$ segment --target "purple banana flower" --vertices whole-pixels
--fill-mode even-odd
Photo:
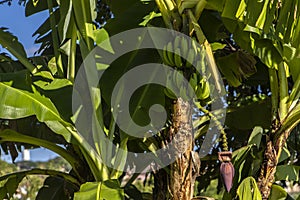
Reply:
[[[222,162],[220,168],[220,173],[222,177],[225,187],[227,192],[229,192],[231,188],[232,188],[234,175],[235,171],[233,166],[231,162],[230,161],[228,162]]]

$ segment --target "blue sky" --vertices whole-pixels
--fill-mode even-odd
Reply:
[[[35,31],[44,21],[48,15],[48,12],[46,11],[33,15],[29,17],[25,17],[25,7],[18,4],[16,0],[14,0],[11,6],[6,5],[0,5],[0,27],[6,27],[13,34],[18,37],[19,41],[23,44],[28,56],[32,56],[39,47],[39,45],[34,44],[34,38],[32,38],[32,35]],[[31,151],[31,157],[33,161],[45,161],[56,157],[56,154],[52,153],[52,152],[45,149],[35,149]],[[2,155],[1,159],[11,162],[10,156]],[[20,154],[16,161],[19,161],[23,158]],[[0,52],[3,52],[4,50],[1,46]]]
[[[19,41],[23,44],[28,56],[32,56],[35,51],[39,48],[39,45],[34,44],[34,38],[32,38],[32,35],[35,31],[44,21],[48,15],[48,12],[46,11],[41,12],[28,17],[25,17],[25,7],[18,4],[16,0],[14,0],[11,6],[6,5],[8,4],[0,5],[0,27],[4,27],[9,28],[9,31],[18,37]]]

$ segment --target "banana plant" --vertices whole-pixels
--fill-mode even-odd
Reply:
[[[269,120],[272,127],[267,134],[270,138],[267,141],[264,157],[265,162],[262,165],[260,176],[257,178],[258,184],[257,184],[263,199],[267,199],[270,194],[272,184],[275,180],[276,167],[280,159],[283,148],[289,135],[299,122],[294,117],[298,118],[298,80],[299,76],[295,66],[297,62],[294,57],[296,48],[299,44],[297,28],[299,22],[292,17],[285,18],[290,9],[294,10],[294,16],[298,16],[297,3],[286,2],[282,4],[278,2],[250,2],[236,1],[232,2],[224,1],[218,5],[212,2],[206,4],[204,1],[196,3],[186,1],[183,3],[179,1],[175,3],[171,1],[156,1],[162,13],[166,26],[176,29],[179,27],[172,24],[179,21],[175,14],[178,8],[179,16],[187,8],[194,8],[192,11],[187,9],[187,13],[197,37],[198,41],[206,46],[207,55],[212,55],[209,50],[209,46],[197,19],[193,16],[201,16],[201,12],[203,8],[212,9],[219,12],[225,26],[232,34],[234,41],[243,49],[248,52],[238,51],[236,55],[232,54],[219,58],[218,63],[220,69],[231,84],[236,87],[240,85],[242,80],[240,76],[247,78],[256,72],[255,65],[256,61],[250,54],[257,56],[261,62],[269,68],[269,77],[271,93],[272,115]],[[293,79],[293,86],[288,86],[288,78],[290,75]],[[284,23],[290,24],[289,28],[283,30]],[[214,63],[212,56],[210,58],[210,63]],[[232,52],[237,50],[231,46]],[[260,198],[260,195],[252,198]],[[277,187],[272,187],[275,191]],[[239,190],[238,195],[242,195]],[[259,8],[254,11],[253,8]]]
[[[222,16],[226,21],[225,25],[232,31],[234,39],[241,47],[254,54],[269,68],[269,81],[271,93],[271,97],[272,113],[270,121],[271,127],[267,134],[269,136],[264,154],[264,161],[261,168],[260,174],[257,180],[258,186],[262,195],[262,199],[268,199],[271,192],[271,188],[275,190],[272,186],[275,180],[275,176],[276,168],[280,160],[281,155],[291,131],[296,127],[299,122],[294,117],[298,118],[299,96],[298,97],[299,90],[298,86],[299,78],[298,70],[296,70],[296,58],[290,53],[295,51],[299,44],[299,39],[297,29],[299,22],[291,16],[287,17],[287,13],[293,10],[294,16],[298,16],[299,12],[295,6],[296,2],[271,2],[265,1],[260,3],[256,2],[250,2],[246,3],[238,1],[234,1],[232,5],[225,4],[222,12]],[[293,84],[289,86],[287,81],[290,76],[293,80]],[[247,12],[254,8],[253,5],[258,9],[253,13]],[[292,25],[284,30],[283,27],[287,27],[286,23]]]
[[[26,1],[26,15],[28,16],[47,9],[50,17],[45,22],[37,31],[46,33],[49,24],[51,38],[50,53],[44,55],[46,62],[33,58],[27,58],[23,47],[16,37],[2,27],[0,34],[0,44],[10,52],[22,65],[23,69],[16,72],[6,73],[1,73],[1,99],[0,118],[8,121],[8,125],[1,129],[1,143],[5,144],[10,143],[9,151],[12,152],[16,144],[26,143],[26,144],[48,148],[61,156],[71,164],[72,170],[69,174],[56,171],[42,170],[38,169],[20,173],[15,173],[1,177],[1,198],[11,198],[19,183],[26,175],[35,174],[42,174],[54,177],[63,177],[64,181],[69,185],[63,198],[73,197],[80,200],[85,192],[89,190],[90,198],[106,198],[124,199],[124,192],[118,180],[120,173],[115,174],[104,165],[99,154],[86,139],[77,130],[71,119],[72,113],[70,103],[76,67],[76,56],[83,60],[94,47],[94,39],[86,33],[93,33],[95,29],[92,24],[96,16],[96,6],[94,1],[86,2],[75,1],[71,2],[58,2],[49,0],[46,7],[42,2]],[[38,134],[24,135],[22,128],[25,128],[23,121],[32,115],[38,120],[34,123],[44,123],[49,129],[48,137],[40,138]],[[13,71],[17,70],[14,61],[3,63],[4,68],[8,69],[12,65]],[[49,190],[41,190],[37,196],[41,197],[53,192],[54,188]],[[59,140],[49,141],[49,137],[61,136]],[[44,130],[34,124],[38,132]],[[76,52],[77,47],[81,53]],[[65,147],[57,145],[62,143]],[[57,196],[51,196],[54,200]],[[102,38],[102,34],[97,37]],[[66,99],[70,102],[65,103]]]
[[[0,177],[0,198],[11,198],[20,181],[27,175],[38,174],[50,175],[37,197],[42,199],[49,196],[53,199],[119,199],[130,198],[147,199],[147,195],[154,199],[197,199],[196,195],[204,196],[203,189],[213,185],[212,179],[219,180],[217,188],[221,188],[222,176],[226,189],[222,199],[242,198],[267,199],[270,195],[274,200],[279,198],[276,194],[282,193],[282,188],[272,183],[276,180],[285,180],[284,167],[288,167],[289,171],[297,171],[295,166],[286,164],[289,154],[286,145],[292,132],[299,123],[299,72],[298,68],[299,24],[299,16],[298,1],[228,1],[139,0],[123,1],[63,1],[47,0],[47,2],[27,0],[25,10],[26,17],[45,10],[49,13],[49,17],[33,34],[38,36],[36,43],[41,43],[40,56],[28,58],[22,45],[6,28],[0,28],[0,45],[5,48],[15,57],[17,61],[4,54],[0,54],[0,117],[1,121],[0,140],[3,150],[9,152],[14,157],[20,145],[40,146],[54,151],[70,163],[72,170],[68,173],[50,170],[33,169],[28,171],[9,174]],[[163,27],[184,33],[194,41],[190,46],[181,37],[167,43],[162,51],[134,51],[122,56],[109,66],[105,65],[98,65],[98,72],[105,71],[98,87],[86,87],[87,96],[79,100],[92,102],[92,124],[98,125],[87,129],[79,129],[75,123],[83,117],[79,108],[73,115],[71,104],[72,93],[80,66],[97,45],[108,38],[124,31],[143,26]],[[148,111],[153,104],[160,104],[167,109],[167,120],[163,130],[157,131],[155,138],[135,138],[119,127],[113,116],[121,115],[111,104],[112,92],[120,77],[137,66],[146,63],[160,62],[180,72],[167,79],[170,88],[152,86],[140,88],[132,97],[131,106],[131,116],[134,122],[143,125],[149,121]],[[172,164],[155,172],[153,194],[140,193],[132,184],[138,173],[120,187],[124,173],[120,169],[137,163],[126,163],[127,159],[126,151],[135,152],[155,152],[177,135],[184,143],[177,143],[176,149],[180,151],[180,145],[185,146],[185,150]],[[225,92],[222,88],[223,80],[226,87],[228,105],[225,130],[221,123],[222,109],[211,113],[212,97],[213,92]],[[211,153],[199,160],[198,152],[210,129],[222,134],[218,144],[212,145]],[[220,149],[227,151],[233,149],[232,164],[223,158],[218,161],[217,153]],[[119,147],[115,151],[110,148],[104,148],[103,138]],[[197,94],[193,101],[188,100],[188,92]],[[197,70],[208,73],[198,74],[191,65],[201,66]],[[185,78],[192,87],[187,89],[182,83]],[[116,97],[122,97],[124,90],[118,90]],[[251,85],[260,89],[248,92]],[[91,80],[95,73],[85,72]],[[56,183],[65,189],[57,191]],[[111,165],[104,164],[103,159],[109,160]],[[106,49],[114,50],[114,46],[107,45]],[[156,74],[148,73],[149,80]],[[218,75],[218,69],[223,74],[222,79]],[[121,166],[116,170],[110,166]],[[219,170],[219,161],[227,161],[222,163]],[[148,39],[141,35],[141,41]],[[107,16],[100,16],[102,11]],[[163,41],[169,38],[159,38]],[[224,173],[230,168],[230,173]]]

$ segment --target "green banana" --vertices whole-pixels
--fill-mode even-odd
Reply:
[[[177,47],[175,50],[174,58],[175,66],[179,68],[180,66],[181,68],[183,64],[182,59],[180,54],[181,54],[180,50],[181,52],[180,48]]]
[[[186,95],[189,99],[192,99],[194,96],[195,92],[194,87],[191,86],[193,85],[189,85],[186,90],[187,91],[188,91]]]
[[[187,101],[185,100],[188,100],[186,93],[186,88],[185,87],[181,87],[180,90],[180,96],[183,100]]]
[[[203,99],[205,99],[209,97],[210,95],[210,90],[208,81],[204,81],[203,88],[203,94],[202,92]]]
[[[198,81],[198,77],[196,73],[193,73],[190,78],[189,83],[189,85],[187,89],[188,89],[188,95],[186,95],[190,98],[193,98],[197,88]]]
[[[199,84],[196,91],[196,95],[199,100],[203,100],[209,97],[210,96],[210,92],[209,83],[203,79],[202,79]]]
[[[172,66],[172,63],[169,61],[167,53],[167,47],[166,45],[163,49],[162,55],[163,57],[163,63],[167,65]]]
[[[203,45],[201,45],[199,50],[200,54],[200,61],[199,70],[201,70],[201,73],[204,74],[206,73],[206,68],[208,65],[206,55],[207,57],[206,51]]]
[[[197,61],[196,61],[194,66],[197,70],[199,72],[202,74],[202,72],[200,72],[201,62],[198,58]]]
[[[185,37],[181,37],[181,53],[183,54],[181,54],[183,58],[187,58],[189,49],[188,46],[188,42],[186,38]]]
[[[167,45],[167,56],[169,61],[171,65],[172,66],[176,66],[174,61],[173,50],[173,43],[171,42],[170,41]]]
[[[167,88],[165,88],[164,91],[165,95],[171,99],[176,99],[177,98],[176,95],[172,92],[173,91]]]
[[[176,84],[177,88],[181,88],[183,84],[184,80],[184,77],[181,71],[176,71],[178,72],[175,72],[173,76],[174,78],[174,80]]]
[[[166,87],[164,91],[164,92],[166,95],[167,96],[172,99],[175,99],[176,97],[176,95],[175,95],[177,91],[178,90],[176,85],[175,82],[176,74],[174,73],[170,73],[168,76],[166,83]]]
[[[181,37],[180,36],[176,36],[174,42],[173,48],[175,51],[175,49],[180,47],[181,39]]]
[[[190,78],[189,82],[190,86],[194,89],[197,87],[198,81],[198,77],[196,73],[193,73],[191,77]]]
[[[187,59],[186,63],[186,67],[188,68],[194,66],[192,65],[194,64],[189,62],[194,62],[195,56],[195,52],[193,48],[190,48],[188,51]]]

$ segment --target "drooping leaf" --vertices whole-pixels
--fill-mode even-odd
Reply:
[[[112,199],[117,200],[122,200],[125,198],[123,189],[121,189],[118,183],[118,181],[114,180],[110,180],[102,183],[100,181],[99,183],[95,182],[88,182],[82,185],[79,192],[76,192],[74,196],[74,200],[108,200]]]
[[[20,90],[13,87],[11,83],[6,84],[1,81],[0,86],[1,95],[2,93],[0,114],[1,118],[12,119],[21,118],[36,114],[37,114],[40,121],[55,120],[59,118],[59,114],[54,106],[50,100],[46,98],[41,96],[37,91],[32,93],[24,90]]]
[[[256,145],[258,149],[259,149],[262,136],[263,132],[263,128],[261,127],[256,126],[256,128],[255,126],[248,140],[248,145],[251,144]]]
[[[76,167],[77,162],[66,150],[52,142],[34,137],[29,136],[21,134],[13,130],[9,129],[6,129],[0,132],[0,142],[12,142],[23,143],[38,146],[44,147],[56,153],[62,157],[69,162],[72,167]]]
[[[13,123],[12,121],[14,127],[17,127],[17,130],[20,134],[48,141],[49,142],[56,144],[61,144],[65,146],[66,142],[62,136],[55,133],[44,123],[40,123],[36,118],[35,116],[29,116],[31,117],[22,118],[17,120],[13,120]],[[31,145],[27,147],[30,149],[36,146]],[[27,146],[28,145],[22,144],[23,145]]]
[[[283,147],[281,154],[279,158],[278,163],[279,163],[285,160],[291,156],[291,154],[288,149],[287,147]]]
[[[276,47],[274,45],[271,40],[267,39],[261,39],[253,37],[253,38],[251,41],[251,47],[253,51],[254,54],[258,56],[263,63],[270,68],[273,68],[278,69],[278,66],[283,60],[280,53]]]
[[[66,200],[70,199],[73,195],[76,190],[77,192],[77,188],[75,187],[67,181],[62,178],[58,177],[48,177],[45,181],[43,186],[38,192],[37,197],[36,195],[36,200],[46,200],[44,199],[51,200],[58,200],[58,199],[62,200]]]
[[[261,194],[257,186],[256,181],[253,177],[246,177],[239,186],[237,190],[237,195],[239,196],[239,200],[240,199],[262,200]]]
[[[273,184],[271,189],[271,193],[269,199],[276,200],[274,199],[279,200],[285,200],[288,194],[287,193],[281,186]]]
[[[134,0],[127,1],[123,0],[124,4],[121,3],[121,1],[116,2],[112,1],[109,1],[113,3],[110,7],[115,16],[114,17],[113,19],[108,20],[106,25],[103,27],[106,29],[110,36],[114,35],[123,31],[128,30],[135,28],[141,27],[141,25],[140,25],[144,20],[143,18],[153,11],[156,6],[155,2],[151,0],[148,1]]]
[[[47,18],[40,26],[32,35],[34,38],[34,36],[38,36],[38,38],[44,35],[50,31],[51,31],[50,18]],[[56,21],[59,21],[60,17],[60,10],[58,9],[53,12],[53,16],[54,16]]]
[[[27,70],[22,70],[20,71],[8,73],[0,73],[0,82],[11,82],[13,87],[20,89],[28,90],[29,91],[31,90],[30,85],[31,81],[31,77],[29,71]]]
[[[142,193],[141,193],[137,187],[132,184],[129,185],[124,188],[125,192],[128,196],[134,200],[138,200],[143,199]]]
[[[245,146],[233,152],[232,156],[233,158],[232,162],[234,166],[235,170],[233,188],[236,189],[237,187],[237,183],[241,183],[240,182],[247,174],[242,173],[245,171],[248,171],[250,166],[248,166],[244,163],[246,163],[251,151],[251,147],[252,149],[253,145],[247,145],[249,146]]]
[[[164,105],[164,87],[154,84],[149,84],[153,82],[151,77],[158,76],[164,76],[164,74],[159,74],[155,75],[155,70],[148,69],[152,72],[140,76],[136,76],[132,78],[125,78],[123,88],[119,88],[117,92],[121,100],[121,101],[116,103],[120,104],[120,107],[129,108],[131,116],[119,118],[122,122],[120,123],[129,125],[131,119],[140,126],[144,126],[150,123],[149,110],[152,105],[157,104]],[[140,66],[146,63],[152,63],[161,59],[157,52],[152,50],[145,49],[128,53],[115,60],[110,67],[106,69],[100,81],[101,92],[104,99],[109,106],[112,102],[111,103],[112,95],[112,91],[114,91],[116,83],[118,82],[120,78],[130,70],[135,69],[135,66]],[[122,101],[126,95],[128,95],[126,92],[126,87],[136,85],[136,83],[144,83],[137,88],[131,96],[128,106],[124,104],[128,102]],[[151,114],[159,116],[163,111],[155,110]],[[117,100],[116,96],[112,97]],[[137,41],[136,45],[140,44]],[[118,48],[117,46],[112,48]]]
[[[72,188],[73,190],[76,189],[76,185],[79,184],[77,180],[73,177],[72,177],[68,174],[61,172],[53,170],[43,169],[32,169],[30,170],[14,172],[13,173],[4,175],[0,177],[0,197],[1,199],[5,199],[5,197],[8,197],[9,199],[13,197],[12,195],[15,193],[17,188],[19,184],[23,179],[25,177],[28,175],[49,175],[58,176],[61,178],[57,178],[64,180],[63,177],[67,180],[73,180],[69,182],[65,181],[66,182],[68,187]],[[48,195],[46,199],[50,199],[48,197],[50,196],[48,192]],[[54,179],[52,178],[47,178],[50,179]],[[75,183],[74,185],[71,183]]]
[[[12,60],[9,56],[8,54],[4,53],[0,53],[0,62],[6,62],[4,61],[8,62],[12,62]]]
[[[247,129],[251,129],[255,126],[260,126],[264,128],[269,128],[270,126],[271,107],[271,103],[269,98],[264,98],[257,101],[249,102],[249,104],[238,106],[237,104],[237,107],[233,106],[228,108],[228,112],[226,117],[225,124],[231,128],[241,129],[243,130]],[[265,117],[268,116],[270,117]]]
[[[221,57],[217,59],[217,64],[219,68],[222,73],[226,78],[226,79],[232,86],[237,87],[242,84],[242,77],[239,70],[240,67],[237,58],[237,53],[234,53],[227,56]]]
[[[220,16],[219,12],[214,11],[210,10],[203,10],[199,20],[199,24],[205,35],[205,36],[210,43],[219,41],[224,38],[226,38],[229,36],[223,30],[225,29],[224,24]],[[210,1],[208,1],[208,5]],[[216,50],[213,48],[212,46],[213,50]]]
[[[19,184],[25,176],[25,174],[21,174],[17,175],[16,174],[12,174],[9,176],[5,177],[5,179],[2,179],[0,176],[0,198],[3,199],[8,198],[12,198],[14,193],[15,193],[17,188]]]
[[[14,36],[10,33],[8,31],[4,31],[7,29],[5,28],[1,28],[0,26],[0,45],[4,48],[6,49],[22,63],[28,70],[32,72],[35,68],[35,66],[27,60],[27,56],[23,46],[20,42],[19,44],[18,38]]]
[[[294,181],[298,181],[299,179],[299,172],[300,168],[299,166],[289,165],[278,165],[276,169],[276,175],[275,173],[276,180]]]
[[[38,120],[45,123],[55,132],[63,135],[67,142],[69,141],[71,136],[69,131],[65,127],[68,123],[63,120],[58,112],[56,108],[51,101],[51,100],[40,95],[37,91],[31,92],[24,90],[17,89],[11,86],[11,83],[6,84],[0,81],[0,92],[2,95],[0,99],[0,118],[9,119],[15,119],[27,117],[32,115],[36,115]]]
[[[27,56],[24,48],[22,44],[19,42],[17,37],[12,35],[10,32],[6,31],[6,28],[2,28],[4,27],[0,28],[0,45],[2,45],[2,47],[8,49],[8,51],[12,51],[16,52],[21,56],[26,58]]]
[[[48,9],[48,7],[47,2],[39,0],[33,1],[35,0],[29,0],[31,1],[27,1],[25,8],[25,16],[27,17],[29,16],[37,13]],[[57,1],[55,0],[51,0],[54,7],[58,6]]]
[[[40,80],[34,82],[34,84],[41,88],[41,89],[46,90],[55,90],[60,89],[64,87],[70,86],[73,84],[67,79],[54,79],[53,81],[49,83],[49,82],[44,81]]]

